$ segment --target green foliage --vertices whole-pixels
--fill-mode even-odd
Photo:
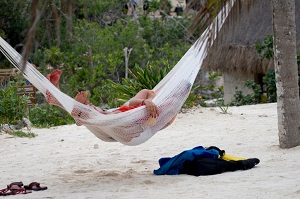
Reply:
[[[6,36],[4,30],[3,31],[0,27],[0,37],[3,37],[1,38],[6,39]]]
[[[253,100],[255,104],[259,102],[260,102],[261,98],[261,89],[260,85],[256,84],[254,81],[250,80],[248,80],[247,82],[246,80],[245,87],[253,90],[255,92],[251,95],[253,96]]]
[[[181,18],[177,18],[173,20],[169,19],[162,20],[160,19],[155,19],[151,20],[147,17],[143,17],[145,18],[140,18],[140,22],[142,27],[143,27],[143,32],[142,30],[141,35],[145,40],[145,41],[150,47],[154,49],[163,46],[167,41],[171,46],[176,47],[182,47],[186,43],[185,39],[187,34],[187,30],[185,27],[189,26],[190,20],[186,18],[179,19]]]
[[[202,96],[204,100],[211,99],[215,99],[222,98],[224,94],[223,87],[223,86],[216,88],[216,82],[222,75],[222,73],[213,71],[209,71],[208,74],[208,82],[204,85],[200,87],[200,91],[201,93],[205,93],[206,96]]]
[[[217,105],[220,109],[223,114],[227,114],[228,112],[229,105],[232,103],[229,103],[225,105],[224,103],[224,99],[223,98],[217,101]]]
[[[143,89],[152,89],[168,74],[172,67],[170,66],[168,62],[164,62],[164,67],[162,67],[157,65],[147,64],[147,67],[143,69],[137,65],[135,67],[133,71],[130,71],[130,73],[133,78],[124,78],[122,83],[116,83],[110,80],[112,90],[116,91],[116,99],[115,104],[111,104],[113,107],[118,106],[126,102],[132,97],[139,91]],[[200,103],[201,99],[197,93],[198,93],[199,86],[192,86],[191,92],[184,105],[185,108],[188,108]]]
[[[0,89],[0,123],[7,123],[14,124],[18,122],[16,121],[22,120],[23,117],[26,117],[28,109],[28,104],[27,102],[28,98],[24,96],[21,96],[17,94],[17,86],[15,82],[9,82],[8,86]]]
[[[57,68],[61,63],[63,54],[62,53],[58,47],[57,47],[54,46],[49,49],[45,49],[44,53],[45,57],[45,61],[49,63],[50,64],[52,65],[50,66],[55,66]]]
[[[17,1],[1,0],[0,3],[0,9],[1,7],[0,16],[0,36],[5,39],[12,46],[18,51],[20,51],[20,45],[17,45],[23,43],[25,36],[25,31],[27,27],[29,12],[28,12],[31,2],[29,1]],[[9,63],[4,56],[3,57],[1,52],[0,55],[0,68],[8,68],[6,67],[10,64]]]
[[[123,79],[121,84],[111,81],[110,80],[112,89],[114,89],[117,93],[117,97],[119,104],[119,105],[124,103],[130,99],[132,97],[138,92],[143,89],[153,89],[163,78],[171,69],[170,65],[166,62],[165,67],[161,68],[157,66],[153,66],[149,63],[144,69],[137,65],[135,65],[134,70],[129,71],[133,79],[129,78],[125,78]]]
[[[148,11],[150,12],[154,12],[159,9],[160,5],[160,2],[157,0],[153,0],[149,1],[151,0],[148,0],[144,1],[145,5],[149,5],[148,8],[149,6]]]
[[[0,89],[0,124],[16,124],[23,118],[29,118],[32,123],[34,127],[47,127],[56,126],[75,123],[74,122],[73,118],[65,111],[60,108],[52,106],[45,104],[36,105],[29,107],[28,104],[28,97],[22,96],[17,94],[18,87],[23,83],[18,83],[11,81],[7,87]]]
[[[169,13],[171,11],[172,5],[171,1],[169,0],[160,0],[160,9],[167,13]]]
[[[274,54],[273,49],[273,36],[271,35],[267,35],[267,37],[265,37],[262,43],[257,42],[255,46],[257,51],[258,51],[259,55],[259,57],[261,60],[265,58],[269,60],[273,58]]]
[[[46,128],[54,126],[58,126],[63,125],[72,124],[74,123],[74,119],[65,111],[58,107],[52,106],[47,104],[43,104],[41,105],[37,105],[31,108],[30,111],[29,116],[30,120],[35,127]]]
[[[245,95],[244,95],[242,91],[236,91],[235,96],[234,94],[234,99],[232,103],[232,105],[234,105],[238,106],[243,105],[256,104],[261,102],[261,87],[258,85],[252,80],[247,80],[245,84],[245,87],[253,90],[253,93]]]
[[[12,131],[14,132],[10,132],[8,133],[14,136],[21,137],[33,138],[37,136],[37,135],[31,132],[16,131]]]
[[[97,23],[90,23],[85,20],[79,20],[75,23],[73,36],[70,38],[69,42],[65,42],[61,50],[63,54],[63,74],[60,89],[73,97],[77,90],[88,90],[91,94],[91,102],[97,105],[114,104],[118,104],[116,97],[110,85],[110,81],[120,83],[125,75],[125,68],[124,47],[132,49],[129,59],[129,70],[133,70],[136,64],[144,68],[151,59],[151,65],[163,68],[167,62],[169,65],[174,66],[187,50],[191,46],[183,40],[184,28],[178,28],[178,24],[173,21],[150,20],[149,18],[139,18],[140,24],[129,20],[119,20],[112,26],[107,26],[100,29]]]
[[[73,95],[75,91],[82,89],[89,90],[94,97],[94,90],[98,87],[106,87],[108,78],[115,81],[119,81],[120,77],[123,77],[125,72],[124,61],[124,53],[123,49],[126,47],[133,48],[132,52],[130,56],[130,60],[133,63],[139,60],[144,60],[145,56],[143,54],[143,42],[142,38],[137,37],[138,27],[135,23],[128,21],[120,21],[113,25],[115,26],[110,26],[100,29],[97,23],[89,23],[84,20],[79,21],[74,28],[74,34],[69,43],[67,43],[63,50],[65,51],[64,66],[65,73],[64,74],[65,81],[69,81],[67,86],[62,88],[63,90],[68,92]],[[105,102],[105,99],[100,99],[99,102]]]
[[[208,86],[208,90],[212,91],[211,92],[211,97],[215,99],[220,98],[224,95],[223,90],[223,86],[221,86],[217,88],[216,87],[216,81],[223,75],[219,72],[211,71],[209,73],[209,80],[212,82],[210,86]]]
[[[261,86],[255,83],[251,80],[249,80],[245,83],[245,87],[246,87],[253,90],[253,94],[244,95],[242,91],[237,91],[234,96],[233,103],[232,101],[231,105],[244,105],[262,103],[268,103],[277,102],[277,91],[276,86],[275,73],[274,69],[272,69],[268,71],[268,72],[263,78],[263,80],[264,86],[267,92],[266,93],[266,97],[265,94],[261,92]],[[300,87],[300,76],[298,79],[298,84]]]
[[[182,106],[185,108],[189,108],[196,105],[201,103],[201,98],[202,100],[201,96],[200,96],[196,93],[198,93],[198,88],[199,90],[200,86],[197,86],[193,85],[190,93],[189,96],[186,101],[184,105]]]
[[[54,20],[54,16],[49,6],[46,6],[45,11],[47,15],[42,15],[37,31],[35,51],[30,56],[43,74],[50,72],[46,67],[49,64],[55,68],[59,68],[64,71],[60,81],[60,90],[73,97],[78,90],[87,90],[91,93],[90,100],[96,105],[106,105],[111,107],[121,103],[122,99],[128,98],[128,96],[120,94],[116,95],[114,88],[111,87],[111,82],[118,84],[123,83],[131,86],[135,88],[132,92],[147,86],[153,88],[156,84],[164,75],[157,76],[156,73],[150,70],[160,71],[164,73],[177,63],[188,49],[194,40],[187,36],[187,28],[191,20],[187,18],[179,18],[173,19],[161,18],[153,20],[146,16],[139,16],[136,20],[122,14],[123,5],[128,1],[111,0],[96,1],[90,0],[86,1],[80,0],[74,2],[73,7],[75,11],[73,21],[72,31],[68,33],[66,21],[67,17],[65,12],[65,7],[61,7],[60,14],[60,43],[57,43],[58,36],[54,30],[55,25]],[[30,120],[34,120],[33,124],[37,126],[50,126],[59,124],[62,115],[58,111],[40,104],[39,106],[30,108]],[[129,59],[128,67],[131,72],[129,79],[123,80],[125,73],[125,63],[124,48],[132,49]],[[139,76],[141,85],[134,85],[136,82],[134,75],[139,75],[134,72],[137,65],[145,74],[149,81],[142,83],[144,80]],[[149,2],[151,8],[156,9],[160,7],[168,7],[170,2],[166,0],[161,2],[155,1]],[[199,98],[196,94],[186,101],[191,104]],[[106,17],[112,19],[112,23],[106,23]],[[63,2],[56,2],[57,7],[61,6]],[[46,121],[48,118],[54,122]],[[200,88],[194,87],[193,91]],[[18,42],[23,43],[23,39]]]
[[[275,76],[275,71],[274,69],[270,69],[267,74],[264,76],[263,80],[265,87],[266,85],[267,95],[267,102],[277,102],[277,92]],[[300,75],[298,78],[298,84],[300,87]],[[300,90],[299,91],[300,93]]]
[[[257,51],[258,51],[259,55],[259,57],[261,60],[265,58],[269,60],[273,58],[274,54],[273,49],[273,36],[271,35],[267,35],[264,39],[262,43],[257,42],[255,46]],[[300,65],[300,54],[297,54],[297,64]]]
[[[76,18],[81,19],[85,19],[89,21],[93,21],[97,20],[101,25],[107,25],[104,23],[108,20],[112,20],[114,21],[116,17],[122,17],[127,12],[124,12],[124,5],[129,1],[125,0],[103,0],[99,1],[91,0],[77,0],[75,6],[76,7],[78,12],[74,13],[76,14]]]
[[[269,102],[275,102],[277,101],[276,84],[275,73],[274,69],[270,69],[267,74],[264,76],[263,81],[266,87],[267,93],[267,97],[266,101]],[[273,49],[273,36],[271,35],[267,35],[264,39],[262,43],[256,43],[256,50],[258,51],[260,59],[264,59],[265,58],[269,60],[273,58],[274,54]],[[300,54],[297,54],[297,64],[300,65]],[[300,84],[300,78],[299,80],[299,86]]]
[[[263,77],[263,81],[266,87],[267,93],[267,101],[270,102],[276,102],[277,100],[277,91],[276,86],[275,73],[274,69],[270,69],[272,70],[269,70],[267,74]]]
[[[22,43],[22,40],[23,42],[25,36],[24,31],[27,27],[28,20],[30,12],[29,13],[29,9],[31,2],[29,1],[17,1],[1,0],[0,3],[1,12],[0,13],[0,34],[5,36],[9,39],[9,43],[14,47],[18,44]]]

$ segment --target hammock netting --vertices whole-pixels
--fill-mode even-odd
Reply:
[[[229,5],[228,3],[219,14],[211,25],[191,47],[174,67],[153,89],[156,95],[153,101],[158,107],[159,116],[156,119],[151,117],[145,106],[141,106],[137,108],[128,111],[115,114],[104,114],[100,113],[90,106],[82,104],[78,102],[55,87],[51,82],[29,63],[27,62],[24,70],[22,70],[23,57],[4,40],[0,36],[0,50],[13,65],[23,73],[24,77],[32,83],[46,98],[49,103],[59,106],[71,114],[77,124],[82,124],[101,140],[109,142],[119,142],[128,145],[138,145],[143,143],[153,136],[157,132],[169,125],[169,121],[176,116],[182,107],[190,92],[193,84],[199,71],[203,61],[207,54],[208,48],[209,29],[214,29],[214,31],[219,31],[231,8],[234,2],[232,0]]]

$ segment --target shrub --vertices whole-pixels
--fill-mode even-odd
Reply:
[[[43,104],[41,105],[37,105],[31,108],[29,114],[30,120],[35,127],[46,128],[48,128],[54,126],[58,126],[62,125],[73,124],[74,120],[66,111],[59,107],[54,106],[47,104]]]
[[[27,117],[28,109],[28,102],[27,104],[28,97],[18,95],[17,92],[17,84],[14,82],[9,82],[8,86],[0,89],[0,123],[5,123],[14,124],[18,121],[22,120],[23,117]]]
[[[19,95],[17,94],[18,86],[23,83],[14,82],[9,82],[8,86],[0,89],[0,124],[15,124],[23,118],[28,118],[35,127],[47,127],[56,126],[75,123],[73,119],[67,112],[62,109],[57,107],[51,106],[46,103],[38,105],[38,104],[32,106],[28,106],[28,97]]]
[[[129,100],[132,97],[139,91],[143,89],[153,89],[163,78],[171,69],[171,67],[166,62],[164,68],[161,68],[157,66],[152,66],[152,65],[148,63],[147,67],[144,69],[137,65],[135,65],[134,70],[129,70],[129,72],[133,78],[124,78],[121,83],[121,84],[111,81],[111,86],[116,92],[117,90],[117,95],[118,101],[122,104]]]
[[[243,105],[256,104],[261,102],[261,89],[260,85],[256,84],[254,81],[250,80],[249,80],[245,82],[245,87],[253,90],[253,93],[245,95],[244,95],[242,91],[236,91],[234,98],[231,105],[235,105],[238,106]]]
[[[272,70],[269,70],[267,74],[264,76],[263,81],[266,87],[267,91],[267,102],[276,102],[277,100],[277,91],[276,86],[275,73],[274,69],[270,69]]]

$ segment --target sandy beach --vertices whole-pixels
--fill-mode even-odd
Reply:
[[[21,181],[26,185],[35,181],[49,188],[44,191],[36,191],[25,195],[5,196],[10,199],[17,198],[39,199],[44,198],[62,199],[66,198],[75,199],[103,199],[136,198],[146,199],[215,198],[219,199],[230,198],[270,198],[274,199],[289,198],[300,198],[300,147],[289,149],[280,149],[278,141],[277,114],[276,103],[268,104],[234,107],[229,107],[227,114],[222,114],[220,108],[209,108],[197,107],[180,113],[173,124],[155,135],[145,143],[138,146],[128,146],[118,143],[106,143],[97,138],[83,126],[70,125],[47,129],[31,129],[38,136],[34,138],[18,138],[4,133],[0,134],[1,151],[0,178],[0,190],[12,182]],[[191,149],[197,146],[216,146],[226,151],[227,154],[244,157],[260,159],[260,164],[249,170],[242,170],[207,176],[178,175],[174,176],[167,175],[157,176],[152,171],[159,168],[158,161],[161,157],[172,157],[185,150]]]

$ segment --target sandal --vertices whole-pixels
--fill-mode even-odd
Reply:
[[[11,193],[10,195],[8,191],[10,190],[7,188],[0,190],[0,196],[11,195]]]
[[[40,183],[36,182],[33,182],[28,185],[23,187],[27,190],[31,190],[36,191],[46,190],[48,188],[46,187],[42,187],[41,188]]]
[[[26,189],[22,187],[23,185],[23,183],[21,182],[14,182],[9,185],[7,185],[7,188],[0,190],[0,196],[14,195],[22,193],[23,194],[31,193],[31,191],[26,191]]]
[[[16,189],[10,189],[11,193],[10,191],[11,194],[9,195],[23,194],[27,194],[32,192],[28,190],[26,190],[23,186],[22,188]]]

